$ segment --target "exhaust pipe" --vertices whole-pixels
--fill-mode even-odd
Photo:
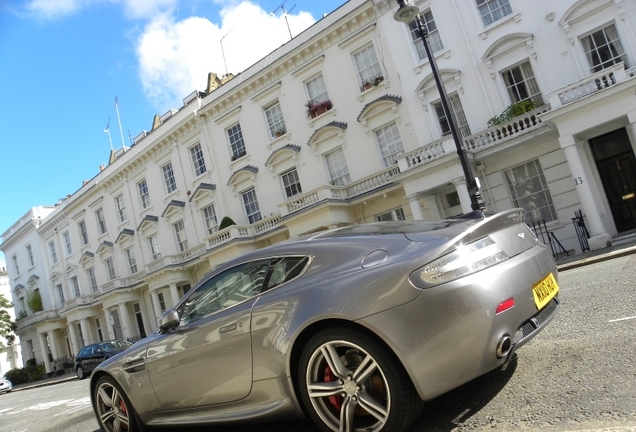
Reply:
[[[497,344],[496,349],[496,354],[497,358],[502,358],[506,356],[510,351],[512,347],[512,342],[510,336],[506,335],[505,335],[500,338],[500,339]]]

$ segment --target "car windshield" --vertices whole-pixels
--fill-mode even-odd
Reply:
[[[126,348],[132,345],[133,344],[129,342],[124,340],[111,340],[113,341],[104,342],[99,344],[100,348],[105,351],[110,351],[122,348]]]

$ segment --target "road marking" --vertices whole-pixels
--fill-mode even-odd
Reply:
[[[71,414],[82,410],[90,406],[90,397],[84,397],[86,398],[75,399],[65,405],[70,407],[70,409],[61,412],[54,415],[54,417],[65,414]]]
[[[0,415],[1,415],[6,412],[15,409],[11,407],[12,408],[8,408],[0,410]]]
[[[630,316],[632,317],[618,318],[620,319],[609,320],[608,323],[623,321],[627,320],[636,319],[636,316]]]

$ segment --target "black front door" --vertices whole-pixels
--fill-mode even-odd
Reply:
[[[618,232],[636,229],[636,158],[627,134],[624,128],[590,140],[590,144],[594,154],[597,166]]]

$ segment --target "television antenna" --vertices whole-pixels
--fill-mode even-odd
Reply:
[[[220,40],[221,49],[225,67],[225,73],[226,77],[228,75],[228,71],[225,54],[224,55],[223,41],[233,29],[230,29]]]
[[[109,124],[110,126],[110,117],[111,119],[110,115],[109,117],[106,128],[105,127],[104,132],[108,134],[110,145],[111,151],[113,151],[114,150],[111,136],[110,131]]]
[[[287,0],[284,0],[282,4],[269,14],[271,15],[275,15],[275,14],[278,10],[282,10],[287,26],[289,34],[291,40],[293,37],[290,28],[287,16],[294,9],[296,5],[294,4],[290,10],[288,11],[285,10],[285,4]]]

